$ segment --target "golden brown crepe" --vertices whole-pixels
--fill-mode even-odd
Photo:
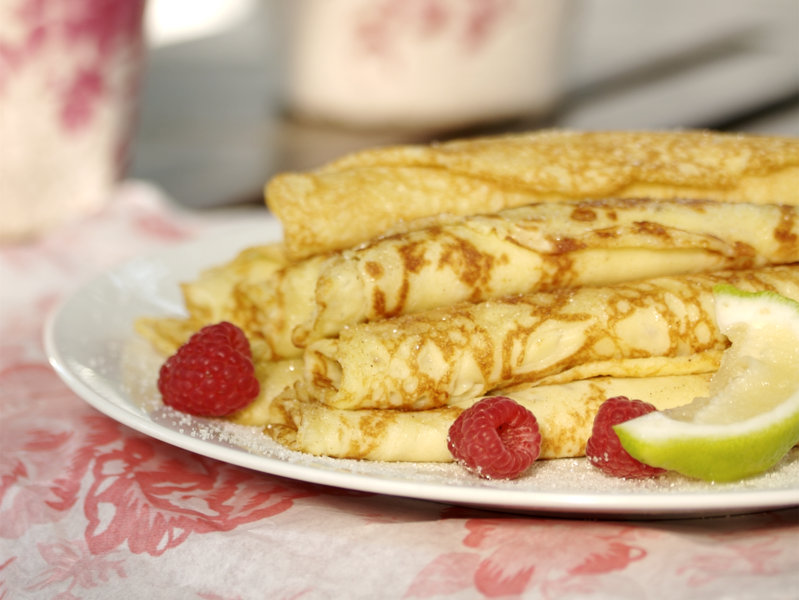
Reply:
[[[266,203],[282,222],[289,256],[295,259],[318,253],[351,247],[389,231],[415,229],[415,219],[445,214],[456,215],[481,214],[538,202],[565,202],[590,198],[699,198],[735,202],[799,204],[799,139],[696,131],[666,132],[581,132],[556,130],[446,142],[441,144],[396,146],[363,151],[342,158],[313,172],[280,174],[266,185]]]
[[[579,202],[574,204],[551,203],[530,205],[506,210],[496,214],[454,218],[447,223],[382,238],[356,248],[325,255],[318,255],[287,265],[261,281],[250,279],[236,285],[233,300],[217,315],[238,324],[254,338],[266,341],[276,359],[296,357],[313,340],[335,336],[346,326],[468,301],[475,302],[521,293],[582,285],[603,285],[664,275],[755,267],[799,261],[799,207],[705,201],[616,199]]]
[[[453,460],[446,443],[448,429],[458,414],[480,399],[476,398],[443,408],[419,411],[381,410],[344,410],[331,408],[314,401],[303,401],[289,394],[278,398],[272,410],[283,410],[286,416],[282,424],[266,426],[265,432],[290,449],[311,454],[343,458],[389,461],[446,462]],[[634,378],[601,377],[558,385],[526,386],[495,393],[510,397],[534,413],[542,436],[541,458],[582,457],[598,406],[609,397],[624,395],[651,403],[660,409],[672,408],[708,394],[710,374]]]
[[[287,264],[283,246],[278,243],[245,248],[229,261],[211,266],[201,272],[195,280],[182,282],[180,286],[188,315],[184,317],[141,317],[135,321],[135,330],[143,337],[149,340],[160,353],[169,356],[195,332],[205,325],[227,320],[245,319],[241,316],[234,317],[237,305],[242,303],[237,299],[237,290],[250,284],[268,279]],[[260,345],[259,352],[264,353],[269,349],[259,339],[251,337],[251,342]]]
[[[612,286],[565,289],[429,310],[423,313],[357,325],[343,330],[337,339],[317,340],[306,349],[303,382],[309,396],[331,407],[344,409],[379,408],[418,410],[434,408],[465,401],[492,390],[527,382],[560,382],[604,375],[634,377],[705,372],[710,364],[715,368],[727,341],[715,325],[712,286],[725,282],[749,290],[771,289],[799,301],[799,265],[747,271],[732,271],[654,279]]]
[[[150,342],[155,350],[163,356],[167,357],[176,352],[178,348],[186,342],[190,337],[194,333],[207,323],[190,318],[176,317],[139,317],[134,324],[134,328],[139,335]]]
[[[275,400],[288,390],[292,389],[301,376],[302,370],[302,360],[267,361],[262,356],[254,355],[255,372],[260,384],[260,391],[258,397],[250,404],[227,417],[232,421],[244,425],[262,426],[268,424],[282,424],[286,422],[286,413],[284,409],[276,404]]]
[[[238,286],[253,281],[261,281],[268,278],[288,263],[282,243],[274,243],[244,249],[228,262],[213,266],[203,271],[195,281],[182,283],[181,288],[189,315],[196,320],[206,323],[217,322],[226,318],[230,311],[230,306],[233,301],[233,290]]]
[[[331,258],[326,255],[317,255],[301,262],[288,265],[264,280],[243,282],[233,289],[231,301],[226,305],[227,309],[221,316],[241,327],[251,339],[263,342],[268,349],[272,359],[277,360],[299,357],[303,351],[293,342],[293,333],[296,328],[302,325],[312,307],[312,298],[320,275]]]

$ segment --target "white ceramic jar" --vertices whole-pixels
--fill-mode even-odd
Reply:
[[[287,49],[286,100],[291,113],[302,117],[360,127],[419,128],[445,129],[544,113],[557,101],[559,90],[559,63],[563,28],[568,2],[554,0],[293,0],[288,21]]]

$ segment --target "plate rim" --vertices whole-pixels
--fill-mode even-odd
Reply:
[[[48,362],[64,383],[85,402],[110,418],[143,434],[178,448],[241,467],[294,480],[364,492],[480,508],[576,517],[653,518],[686,518],[692,516],[715,516],[780,509],[799,505],[799,488],[682,491],[633,493],[590,491],[584,493],[522,490],[495,487],[478,480],[479,485],[451,485],[381,476],[345,470],[322,469],[312,464],[302,464],[223,445],[175,430],[155,421],[117,390],[115,400],[121,401],[121,405],[107,398],[78,372],[71,368],[63,346],[57,335],[58,326],[76,301],[96,287],[138,264],[157,261],[169,263],[191,252],[193,248],[217,245],[227,246],[230,254],[247,246],[249,240],[259,239],[264,243],[279,240],[280,224],[271,216],[265,222],[237,224],[131,258],[107,269],[78,285],[64,296],[46,316],[43,332],[44,347]]]

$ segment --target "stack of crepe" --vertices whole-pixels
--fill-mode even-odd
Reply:
[[[394,461],[450,461],[446,433],[455,416],[485,395],[506,395],[529,408],[540,422],[543,458],[582,456],[596,410],[603,400],[616,394],[643,399],[662,409],[677,406],[711,393],[712,376],[728,343],[715,324],[712,288],[722,282],[750,290],[772,290],[799,300],[799,139],[698,132],[582,132],[546,131],[427,145],[383,148],[352,154],[312,172],[279,174],[266,187],[267,204],[283,225],[284,241],[246,250],[230,262],[213,267],[182,287],[188,316],[141,318],[137,328],[166,355],[201,326],[226,319],[240,326],[250,339],[262,388],[257,401],[231,417],[234,421],[263,427],[265,433],[291,449],[325,456]]]

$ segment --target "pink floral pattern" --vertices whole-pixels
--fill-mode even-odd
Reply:
[[[191,534],[230,530],[240,525],[272,516],[288,509],[294,500],[309,494],[305,489],[292,489],[239,468],[181,451],[131,432],[74,402],[75,398],[45,365],[23,365],[0,374],[0,385],[14,393],[20,413],[14,421],[20,426],[2,436],[2,454],[11,458],[0,466],[0,537],[19,538],[36,524],[55,522],[68,516],[66,510],[81,502],[86,520],[85,541],[90,554],[105,554],[126,544],[131,552],[158,555],[186,540]],[[25,394],[34,384],[38,385],[36,394]],[[56,409],[44,407],[44,399]]]
[[[394,51],[399,39],[406,38],[424,40],[447,36],[457,40],[466,51],[476,52],[497,32],[503,19],[512,18],[515,0],[471,0],[454,2],[445,0],[380,0],[376,2],[370,2],[354,22],[354,37],[363,53],[388,58]]]
[[[123,564],[123,560],[91,555],[83,542],[79,540],[57,542],[52,544],[37,544],[37,548],[41,556],[48,565],[47,569],[41,573],[35,582],[28,587],[28,591],[43,590],[54,586],[62,589],[57,598],[80,598],[72,593],[75,588],[86,590],[97,587],[114,577],[124,578],[126,575]]]
[[[450,587],[465,589],[474,588],[486,597],[515,597],[534,591],[545,597],[555,597],[565,592],[589,592],[592,586],[586,582],[594,576],[622,570],[632,563],[644,559],[647,551],[635,543],[635,528],[616,525],[581,523],[576,526],[571,522],[519,519],[469,519],[464,525],[468,532],[463,541],[463,546],[477,553],[460,552],[440,556],[420,574],[421,585],[412,586],[409,596],[426,596],[416,589],[430,591],[429,580],[448,581]],[[576,529],[580,531],[578,547],[573,544]]]
[[[171,214],[151,187],[129,184],[102,213],[27,246],[0,247],[0,267],[6,296],[0,319],[0,547],[0,600],[55,598],[65,600],[122,597],[142,585],[153,599],[183,597],[209,600],[290,599],[380,595],[387,598],[520,598],[605,597],[700,598],[733,596],[737,598],[791,598],[799,585],[799,560],[795,548],[799,532],[799,508],[729,518],[668,522],[600,522],[505,515],[305,484],[253,472],[186,452],[132,431],[95,411],[69,391],[46,363],[41,343],[42,315],[70,290],[76,280],[154,245],[180,239],[213,226]]]
[[[781,570],[782,557],[781,540],[782,527],[787,526],[797,532],[799,528],[799,516],[790,512],[785,514],[777,513],[760,517],[740,517],[737,524],[729,529],[720,527],[708,537],[714,548],[703,551],[697,551],[677,569],[677,573],[686,580],[690,586],[698,588],[710,585],[728,576],[739,575],[757,577],[778,576]],[[742,524],[753,519],[760,521],[762,535],[752,536]]]
[[[7,37],[3,37],[0,29],[0,67],[5,66],[0,72],[0,94],[2,94],[6,79],[37,61],[40,54],[48,47],[66,53],[80,46],[88,57],[83,64],[74,65],[72,69],[50,74],[60,97],[61,108],[60,115],[65,130],[78,130],[89,124],[98,105],[104,98],[109,88],[107,63],[118,51],[134,49],[135,54],[140,53],[140,31],[145,0],[18,0],[13,9],[7,11],[7,18],[15,18],[15,27],[9,27]],[[22,31],[22,36],[12,36],[15,31]]]
[[[87,493],[84,508],[87,519],[86,541],[92,554],[103,554],[126,544],[131,552],[158,555],[182,543],[192,534],[231,530],[241,525],[271,517],[290,508],[294,500],[309,495],[307,491],[290,487],[236,467],[167,447],[157,442],[136,436],[129,436],[114,448],[97,457],[92,469],[92,481]]]
[[[0,372],[0,386],[9,394],[7,403],[2,406],[2,419],[15,422],[15,427],[4,429],[0,442],[0,454],[8,458],[0,464],[0,537],[18,538],[35,525],[59,520],[65,511],[76,501],[79,482],[86,468],[72,427],[67,426],[72,417],[70,407],[71,395],[46,365],[20,365]],[[39,413],[45,400],[51,402],[52,409],[45,418]]]

